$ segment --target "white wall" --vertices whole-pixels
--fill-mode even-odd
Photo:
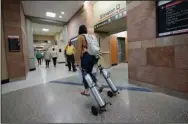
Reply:
[[[65,25],[64,24],[63,29],[60,33],[60,39],[63,43],[68,44],[69,39],[68,38],[68,32],[67,25]]]
[[[52,48],[56,48],[55,49],[58,53],[57,63],[58,61],[60,63],[65,62],[65,58],[64,53],[65,43],[63,42],[63,38],[64,34],[63,33],[63,29],[61,32],[57,33],[56,32],[55,39],[57,41],[57,45],[54,45],[49,48],[49,49],[51,52]],[[61,49],[61,52],[59,52],[59,49]]]
[[[29,58],[28,57],[29,61],[29,65],[28,63],[29,69],[35,69],[36,68],[35,63],[35,57],[34,48],[33,37],[32,22],[30,20],[26,19],[26,31],[27,35],[26,35],[28,43],[28,52],[29,56],[28,54]]]
[[[122,31],[124,32],[118,32],[120,33],[112,34],[118,37],[127,37],[127,31]]]

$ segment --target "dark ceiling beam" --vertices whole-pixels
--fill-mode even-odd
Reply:
[[[34,23],[42,24],[51,25],[58,26],[62,26],[67,23],[65,22],[59,21],[47,19],[38,17],[36,17],[25,15],[26,20],[27,19],[29,19]]]

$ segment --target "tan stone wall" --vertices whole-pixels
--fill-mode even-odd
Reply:
[[[25,65],[25,72],[27,76],[27,72],[29,71],[29,67],[28,69],[29,65],[28,66],[29,62],[28,59],[29,61],[28,47],[28,42],[26,36],[27,36],[26,33],[26,29],[25,25],[26,27],[25,20],[25,19],[23,7],[24,6],[20,5],[20,9],[21,23],[21,31],[22,35],[23,49],[23,53]]]
[[[7,64],[6,52],[5,45],[4,34],[2,28],[3,30],[3,25],[1,22],[1,80],[5,80],[8,79]]]
[[[155,1],[133,1],[127,4],[128,8],[127,17],[128,35],[129,61],[129,79],[138,81],[159,86],[160,87],[166,88],[182,92],[188,92],[188,54],[187,56],[188,50],[188,34],[179,35],[167,37],[160,38],[156,38],[156,24],[155,5]]]
[[[78,35],[78,30],[80,25],[86,25],[89,33],[93,33],[94,32],[93,17],[93,5],[89,3],[84,3],[84,4],[75,14],[69,21],[67,27],[68,25],[68,38],[70,39]]]
[[[8,75],[10,79],[12,79],[25,78],[27,74],[28,66],[27,67],[28,60],[26,60],[27,56],[27,46],[26,39],[24,35],[25,30],[25,26],[24,24],[25,22],[23,14],[23,10],[21,9],[21,5],[19,0],[3,0],[2,3],[2,14],[3,26],[5,42],[6,53],[7,61],[7,65]],[[8,35],[12,35],[19,36],[20,38],[20,45],[21,49],[20,52],[9,52],[8,49],[8,39],[7,41]]]

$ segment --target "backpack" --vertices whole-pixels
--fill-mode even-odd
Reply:
[[[90,55],[98,56],[100,54],[100,50],[99,43],[95,35],[85,34],[83,34],[86,40],[87,44],[87,50]]]

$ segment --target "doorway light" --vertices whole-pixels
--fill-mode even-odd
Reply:
[[[48,29],[43,28],[42,30],[45,32],[48,32],[50,30]]]
[[[50,12],[46,12],[46,16],[51,17],[56,17],[56,13]]]

